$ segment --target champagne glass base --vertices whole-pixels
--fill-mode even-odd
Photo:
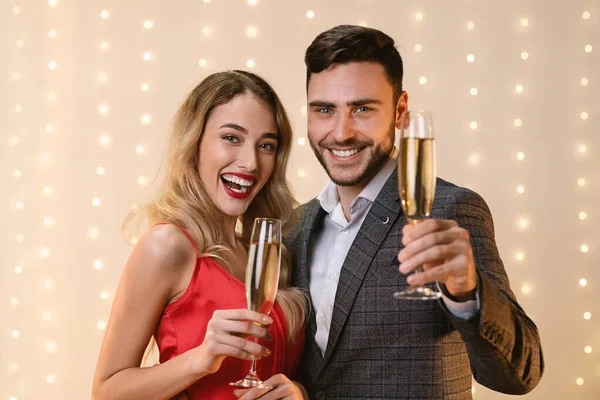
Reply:
[[[411,300],[436,300],[441,297],[441,293],[426,287],[418,286],[420,287],[409,287],[408,289],[398,292],[394,293],[394,299]]]
[[[240,380],[234,383],[230,383],[230,386],[245,388],[254,388],[254,387],[267,389],[270,390],[274,388],[268,385],[265,385],[263,381],[259,379],[257,375],[250,372],[247,376]]]

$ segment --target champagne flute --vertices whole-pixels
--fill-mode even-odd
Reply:
[[[281,221],[277,219],[261,218],[255,218],[250,243],[245,281],[245,292],[248,309],[267,315],[272,311],[278,287],[281,259],[281,244],[282,240]],[[264,384],[256,374],[256,360],[252,355],[250,369],[246,376],[240,380],[229,385],[247,388],[257,387],[271,389],[273,388]]]
[[[417,224],[430,216],[435,193],[436,179],[435,146],[431,114],[424,110],[412,111],[407,111],[403,114],[398,159],[398,183],[401,202],[404,213],[411,225]],[[420,285],[410,287],[405,290],[395,293],[394,297],[398,299],[417,300],[434,300],[440,297],[442,293]],[[416,273],[423,272],[423,266],[418,266]]]

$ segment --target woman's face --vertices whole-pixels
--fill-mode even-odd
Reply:
[[[199,163],[198,167],[200,178],[216,206],[225,214],[236,217],[242,215],[256,195],[264,186],[273,172],[278,142],[278,128],[271,110],[265,102],[251,94],[242,94],[236,96],[230,101],[213,109],[206,123],[204,134],[199,147]]]

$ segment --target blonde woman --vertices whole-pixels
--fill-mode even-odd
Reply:
[[[235,399],[230,383],[246,375],[251,355],[262,357],[257,366],[259,377],[271,377],[268,381],[276,387],[270,395],[288,399],[302,398],[302,387],[289,379],[294,376],[304,345],[303,327],[306,307],[304,295],[298,290],[287,286],[289,268],[284,259],[276,305],[269,316],[247,310],[243,284],[247,259],[247,245],[254,217],[269,217],[281,219],[285,228],[292,222],[294,201],[285,178],[286,167],[292,144],[292,131],[285,111],[276,93],[262,78],[244,71],[230,71],[212,74],[191,91],[175,116],[170,142],[164,186],[157,199],[127,218],[123,227],[143,216],[151,228],[139,240],[123,270],[99,357],[93,387],[93,399],[169,399],[183,392],[190,399]],[[150,368],[139,368],[150,338],[157,343],[161,363]],[[250,336],[260,339],[258,343],[245,339]],[[251,322],[267,325],[267,329]]]

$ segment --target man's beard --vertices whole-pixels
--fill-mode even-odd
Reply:
[[[353,186],[373,177],[389,159],[392,154],[394,145],[395,127],[393,119],[385,139],[381,144],[373,149],[372,154],[363,170],[354,177],[343,178],[339,177],[334,177],[329,169],[323,156],[316,148],[313,142],[309,138],[309,142],[315,155],[325,170],[331,180],[338,186]],[[339,142],[327,143],[326,147],[351,148],[362,148],[372,145],[372,141],[360,142],[354,139],[350,140],[338,143]],[[360,151],[367,151],[367,148],[365,148]],[[327,148],[325,151],[329,151]]]

